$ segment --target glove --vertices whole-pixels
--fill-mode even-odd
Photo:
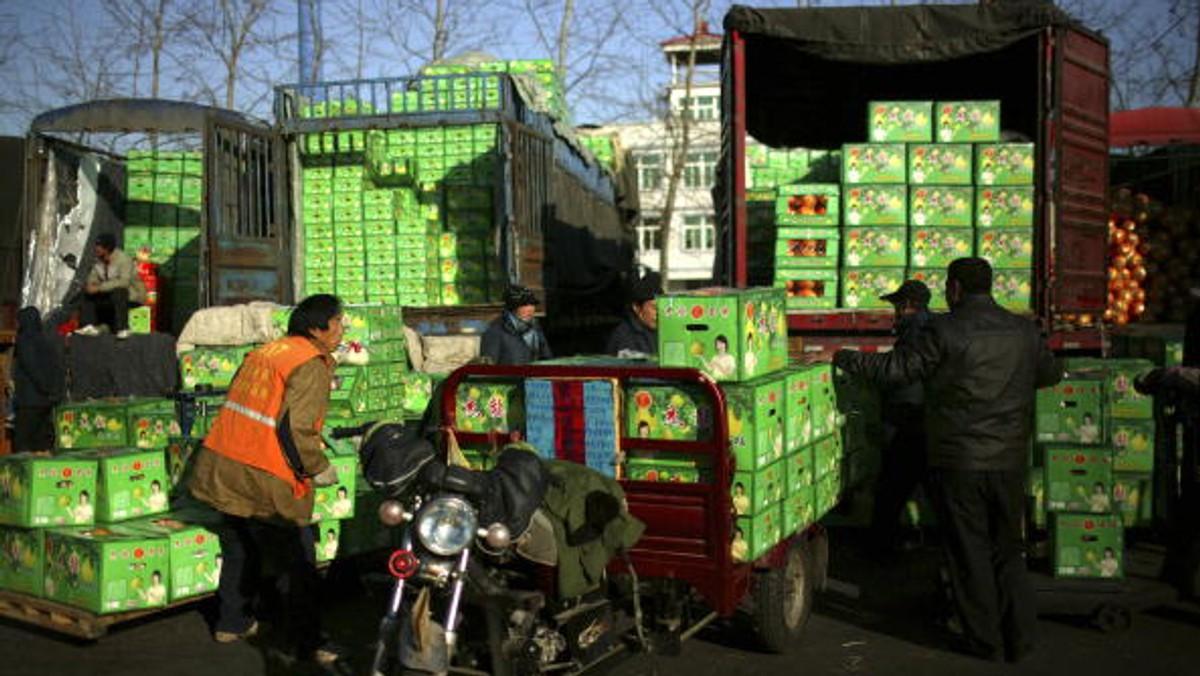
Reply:
[[[335,485],[338,481],[337,472],[333,465],[328,465],[326,468],[312,477],[314,485],[320,487]]]
[[[835,352],[832,363],[835,367],[845,371],[852,372],[857,352],[853,350],[841,349]]]

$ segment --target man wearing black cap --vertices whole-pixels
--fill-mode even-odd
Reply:
[[[545,336],[537,325],[534,315],[538,300],[531,290],[524,286],[512,285],[505,291],[505,312],[491,323],[481,339],[480,356],[490,359],[492,363],[499,364],[520,365],[553,357]]]
[[[1018,661],[1034,648],[1036,623],[1035,597],[1026,569],[1022,525],[1036,389],[1057,383],[1063,376],[1035,323],[1002,309],[991,296],[992,269],[985,259],[974,257],[954,260],[947,270],[946,297],[951,312],[931,318],[912,343],[878,355],[840,350],[834,355],[835,366],[887,386],[919,381],[924,384],[929,477],[927,483],[942,527],[944,548],[963,650],[984,659]]]
[[[74,332],[80,335],[94,336],[101,332],[100,325],[108,325],[120,340],[130,335],[128,328],[128,312],[130,307],[136,307],[146,301],[146,290],[132,259],[123,251],[117,247],[115,235],[104,233],[96,236],[94,248],[95,262],[88,276],[81,308],[81,320],[84,326]]]
[[[885,554],[910,544],[899,525],[905,505],[925,477],[924,387],[919,381],[884,389],[882,397],[886,445],[881,461],[881,469],[874,500],[872,526],[875,545]],[[893,330],[897,337],[894,349],[907,349],[913,346],[921,329],[931,317],[927,308],[932,294],[922,281],[906,280],[899,288],[880,298],[894,305],[895,315]]]
[[[643,358],[657,354],[657,320],[656,297],[662,293],[661,277],[657,272],[648,271],[630,284],[630,305],[622,322],[615,327],[608,340],[606,347],[606,353],[626,358]]]

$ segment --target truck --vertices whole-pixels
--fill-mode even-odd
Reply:
[[[728,286],[772,285],[775,265],[759,242],[772,236],[748,218],[748,149],[757,142],[772,148],[840,149],[844,143],[866,141],[869,101],[999,101],[1005,136],[1035,143],[1034,222],[1031,302],[1024,312],[1040,321],[1056,351],[1098,351],[1101,346],[1101,318],[1106,306],[1109,80],[1108,41],[1048,3],[990,4],[771,9],[736,6],[726,15],[722,62],[722,153],[714,195],[720,228],[714,278]],[[890,344],[891,311],[827,308],[789,311],[789,330],[811,351],[845,347],[873,349]]]

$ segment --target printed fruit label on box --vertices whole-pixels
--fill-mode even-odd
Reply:
[[[1148,473],[1114,473],[1112,492],[1114,511],[1120,515],[1124,526],[1128,528],[1141,525],[1149,525],[1153,519],[1153,504],[1152,495],[1153,475]]]
[[[625,461],[625,479],[638,481],[679,483],[695,483],[706,482],[711,474],[710,468],[702,464],[700,458],[694,454],[630,450]]]
[[[127,528],[167,538],[169,545],[169,601],[174,601],[215,591],[218,585],[223,561],[219,537],[205,526],[186,522],[186,515],[169,513],[158,518],[126,523]]]
[[[868,112],[870,123],[869,137],[872,142],[902,141],[925,142],[932,140],[932,101],[873,101],[868,103]]]
[[[723,386],[726,397],[729,441],[738,471],[750,471],[763,468],[784,456],[784,415],[785,409],[784,390],[785,376],[768,376],[746,383],[730,383]]]
[[[820,519],[836,507],[841,495],[842,489],[840,471],[826,475],[815,482],[814,487],[814,509],[816,518]]]
[[[813,451],[813,469],[815,478],[820,479],[830,474],[838,473],[843,456],[843,449],[842,438],[840,434],[834,433],[818,439],[812,443]]]
[[[844,267],[881,267],[904,266],[907,258],[907,232],[905,228],[877,227],[850,227],[845,229],[842,241],[843,263]]]
[[[785,536],[802,531],[816,521],[815,499],[815,487],[811,484],[786,497],[782,504],[783,514],[783,535]]]
[[[796,453],[809,444],[812,438],[812,411],[810,401],[812,390],[811,376],[805,371],[797,369],[790,369],[785,377],[784,405],[785,427],[785,452]]]
[[[787,364],[787,340],[785,295],[782,289],[761,288],[736,291],[722,288],[711,288],[661,296],[658,300],[659,323],[658,338],[661,365],[698,368],[717,381],[742,381],[780,370]]]
[[[840,211],[839,196],[841,187],[837,184],[793,184],[779,187],[776,202],[776,223],[780,225],[807,225],[811,226],[826,225],[838,225]]]
[[[785,457],[784,461],[785,469],[785,487],[788,494],[798,492],[807,487],[811,487],[816,480],[815,467],[815,448],[812,444],[803,447],[798,451]]]
[[[97,465],[95,461],[75,455],[45,456],[20,454],[0,456],[0,523],[26,527],[42,527],[60,525],[85,525],[94,523],[97,486]]]
[[[314,488],[314,507],[312,517],[313,523],[354,517],[354,499],[358,470],[358,459],[356,455],[340,455],[326,452],[326,456],[337,475],[338,481],[333,485]]]
[[[1140,420],[1111,418],[1113,454],[1113,467],[1115,471],[1148,472],[1153,471],[1155,443],[1155,424],[1153,420]]]
[[[974,150],[972,144],[939,143],[935,144],[908,144],[908,167],[909,183],[916,185],[958,185],[969,186],[973,181],[973,159]]]
[[[1005,186],[1003,187],[976,187],[975,221],[980,228],[996,227],[1031,227],[1034,223],[1034,187]]]
[[[906,225],[908,216],[907,209],[908,188],[903,185],[860,185],[847,188],[844,198],[844,226],[877,225]]]
[[[970,187],[940,186],[912,186],[910,190],[909,203],[910,225],[918,227],[937,226],[948,226],[971,227],[974,217],[974,189]]]
[[[995,268],[1016,269],[1028,268],[1032,266],[1034,233],[1031,228],[990,228],[978,230],[976,234],[976,255],[985,259]]]
[[[841,231],[836,228],[798,228],[782,227],[778,230],[775,253],[776,268],[794,267],[815,268],[836,268],[838,264],[838,254]]]
[[[1039,389],[1036,395],[1036,416],[1035,433],[1037,442],[1065,442],[1089,445],[1104,444],[1104,380],[1097,378],[1068,378],[1051,387]]]
[[[1031,307],[1032,293],[1032,276],[1030,270],[995,269],[993,279],[993,298],[1002,307],[1015,312],[1029,311]]]
[[[173,399],[160,399],[158,400],[136,400],[130,403],[127,415],[127,422],[131,445],[145,449],[166,447],[171,436],[178,436],[182,434]]]
[[[227,388],[245,356],[254,346],[239,346],[237,347],[198,347],[181,354],[179,358],[182,386],[186,389],[194,389],[201,386],[207,386],[217,389]]]
[[[935,122],[936,140],[943,143],[960,142],[997,141],[1000,136],[1000,102],[993,100],[981,101],[939,101],[935,103]]]
[[[126,408],[125,403],[116,403],[96,401],[69,404],[59,406],[56,411],[57,439],[59,449],[77,449],[111,447],[123,447],[128,444],[127,433]]]
[[[847,184],[904,184],[907,179],[907,167],[904,143],[871,143],[869,144],[844,144],[843,149],[843,182]]]
[[[111,522],[164,512],[168,510],[170,482],[164,449],[114,449],[88,451],[78,454],[83,458],[96,460],[98,469],[97,494],[95,500],[97,522]]]
[[[973,250],[972,231],[964,228],[921,227],[911,229],[909,247],[909,264],[914,267],[925,267],[944,268],[955,259],[971,255]]]
[[[1000,185],[1031,185],[1034,179],[1034,143],[999,143],[997,144],[982,144],[976,147],[976,183],[983,186]]]
[[[837,269],[800,268],[776,268],[775,286],[785,291],[786,309],[809,309],[832,308],[837,307],[840,276]]]
[[[315,560],[319,563],[331,561],[337,558],[339,551],[341,526],[342,522],[337,520],[324,520],[310,527],[314,529]]]
[[[713,417],[712,405],[698,388],[686,386],[634,386],[627,389],[625,406],[627,422],[626,436],[640,438],[675,440],[688,440],[707,439],[712,435]]]
[[[732,505],[736,514],[743,517],[756,514],[768,509],[774,509],[779,501],[783,499],[787,489],[786,478],[786,463],[781,460],[763,468],[752,471],[739,471],[734,474],[734,482],[731,492]]]
[[[1112,510],[1111,493],[1112,472],[1111,451],[1108,447],[1076,447],[1048,446],[1045,450],[1045,478],[1046,506],[1049,511],[1065,511],[1106,513]]]
[[[1053,551],[1052,563],[1054,575],[1058,577],[1081,578],[1124,578],[1123,556],[1124,552],[1123,529],[1119,517],[1086,514],[1056,513],[1051,515]]]
[[[800,369],[802,373],[807,374],[810,379],[810,406],[812,421],[812,432],[811,439],[816,440],[833,433],[838,427],[839,412],[832,368],[830,364],[814,364]]]
[[[494,430],[504,432],[521,429],[524,425],[523,385],[517,383],[469,381],[459,386],[456,393],[456,424],[458,429],[467,432],[486,432]]]
[[[842,306],[849,308],[890,308],[891,304],[879,297],[893,291],[904,282],[905,267],[893,268],[868,268],[846,269],[842,271],[841,290]]]
[[[44,592],[45,598],[98,613],[108,613],[166,606],[169,594],[169,560],[167,539],[116,526],[52,529],[46,532],[45,550],[46,554]]]
[[[45,529],[30,529],[11,526],[0,526],[0,589],[38,596],[42,596],[44,580],[44,537]]]
[[[931,295],[929,308],[935,310],[944,310],[948,307],[945,297],[945,267],[931,268],[910,267],[907,271],[907,278],[923,282],[929,288]]]
[[[782,510],[777,504],[774,509],[765,510],[751,517],[738,517],[734,530],[731,546],[732,559],[736,562],[752,561],[766,553],[782,539]]]

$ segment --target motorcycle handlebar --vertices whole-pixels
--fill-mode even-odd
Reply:
[[[360,436],[370,429],[376,423],[372,421],[356,427],[339,427],[330,429],[330,436],[334,439],[340,440]]]

